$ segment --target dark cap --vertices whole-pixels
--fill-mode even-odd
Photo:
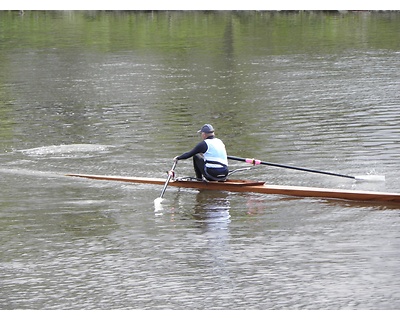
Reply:
[[[197,132],[199,133],[203,133],[201,132],[208,133],[213,133],[214,131],[214,129],[211,124],[206,124],[202,126],[202,128]]]

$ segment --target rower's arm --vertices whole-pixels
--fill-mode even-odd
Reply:
[[[188,159],[196,154],[200,153],[204,153],[206,152],[208,147],[206,143],[203,141],[201,141],[191,150],[187,152],[186,152],[175,158],[178,160]]]

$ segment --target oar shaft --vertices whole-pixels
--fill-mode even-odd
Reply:
[[[356,179],[356,177],[352,176],[335,173],[317,170],[305,168],[291,166],[287,165],[268,162],[263,161],[254,159],[247,158],[243,158],[232,156],[228,156],[228,159],[245,162],[248,163],[255,165],[261,165],[259,164],[277,167],[290,169],[308,172],[322,174],[341,177],[345,178]]]
[[[173,176],[174,174],[174,170],[177,164],[177,161],[174,161],[174,163],[171,169],[168,173],[168,176],[165,184],[161,193],[160,198],[163,198],[165,192],[169,182]]]

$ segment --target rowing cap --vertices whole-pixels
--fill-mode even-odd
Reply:
[[[199,133],[203,133],[201,132],[208,133],[213,133],[214,131],[214,129],[212,125],[210,124],[206,124],[204,125],[203,125],[201,129],[197,132]]]

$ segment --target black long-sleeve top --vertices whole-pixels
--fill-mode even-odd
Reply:
[[[207,151],[208,147],[207,143],[203,140],[204,141],[199,142],[193,149],[187,152],[186,152],[176,158],[179,160],[187,159],[193,156],[198,153],[204,153]],[[211,139],[214,138],[213,135],[212,137],[208,137],[207,139]]]

